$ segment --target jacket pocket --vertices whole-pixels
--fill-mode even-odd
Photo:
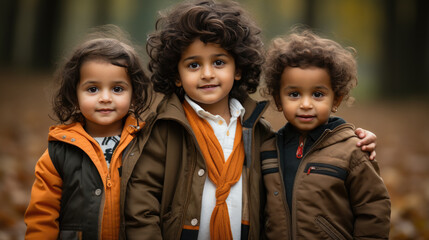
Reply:
[[[338,240],[346,240],[346,238],[330,223],[327,219],[322,216],[316,216],[315,221],[317,226],[318,226],[331,238],[329,239]]]
[[[344,181],[347,177],[348,176],[348,172],[344,169],[333,165],[322,163],[308,163],[305,168],[304,171],[307,175],[314,174],[319,174],[326,175],[338,178]]]

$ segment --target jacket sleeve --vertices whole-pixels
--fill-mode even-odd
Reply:
[[[162,131],[160,125],[155,125],[139,159],[137,161],[127,185],[124,210],[125,220],[125,229],[127,239],[162,239],[160,224],[160,213],[161,199],[165,167],[166,149],[165,145],[166,131]]]
[[[46,150],[37,163],[35,169],[35,180],[32,189],[30,202],[25,214],[24,219],[27,227],[25,239],[57,239],[59,231],[59,223],[58,221],[60,209],[60,204],[62,192],[62,180],[55,168],[49,156],[48,150]]]
[[[367,155],[360,152],[356,155],[360,155],[357,161],[352,161],[352,167],[348,178],[346,182],[349,188],[350,194],[350,201],[353,211],[355,219],[354,226],[354,239],[389,239],[390,221],[390,209],[391,205],[389,196],[385,185],[381,177],[377,172],[378,168],[376,160],[370,162]]]

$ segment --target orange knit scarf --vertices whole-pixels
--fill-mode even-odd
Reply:
[[[242,137],[242,129],[241,122],[238,120],[236,131],[233,150],[226,162],[225,162],[222,148],[209,123],[198,116],[186,100],[185,99],[183,106],[188,120],[192,128],[207,165],[208,175],[211,180],[216,186],[216,205],[212,213],[210,223],[210,235],[211,239],[232,239],[231,229],[227,205],[225,201],[230,193],[231,186],[238,182],[241,176],[245,156],[244,151],[244,147]]]

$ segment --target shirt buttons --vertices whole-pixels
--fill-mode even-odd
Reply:
[[[226,135],[229,136],[230,132],[229,134],[229,130],[227,130]]]
[[[75,139],[73,138],[72,137],[71,142],[75,142]]]
[[[278,191],[274,191],[274,195],[276,196],[280,193]]]
[[[222,119],[221,121],[220,119],[218,122],[219,125],[222,125],[223,123]]]
[[[130,153],[130,156],[134,156],[134,153]]]
[[[191,224],[192,226],[196,226],[198,224],[198,220],[195,218],[191,220]]]
[[[204,175],[205,174],[205,170],[203,169],[199,169],[198,173],[198,177],[199,175],[200,177]]]
[[[94,192],[96,196],[97,196],[101,195],[102,191],[101,189],[96,189],[95,192]]]
[[[66,135],[64,135],[63,134],[62,139],[66,139]]]

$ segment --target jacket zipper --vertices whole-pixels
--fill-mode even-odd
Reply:
[[[110,165],[109,165],[107,174],[106,179],[106,183],[110,205],[110,212],[113,212],[113,207],[114,209],[113,203],[112,190],[111,173],[112,161]],[[117,158],[116,156],[117,150],[120,146],[120,145],[124,144],[125,141],[126,140],[121,138],[121,139],[118,145],[114,150],[113,154],[112,155],[112,160],[115,159],[116,159],[115,163],[117,163],[118,156]],[[111,223],[110,222],[110,226],[114,226],[115,219],[113,214],[110,219]],[[115,231],[117,230],[113,227],[112,227],[110,233],[113,236],[115,236]],[[119,221],[119,230],[121,225],[120,220]],[[126,148],[123,149],[126,150]],[[120,184],[120,183],[121,182],[117,183]],[[129,151],[128,154],[129,156]]]
[[[334,177],[338,178],[342,180],[345,180],[347,176],[347,172],[346,170],[336,166],[328,164],[322,163],[316,163],[312,162],[314,163],[308,163],[305,168],[304,171],[308,176],[312,173],[316,174],[320,174]]]
[[[294,180],[294,185],[292,199],[292,206],[295,206],[296,204],[296,199],[295,186],[297,181],[296,181],[299,176],[299,174],[302,170],[301,169],[304,164],[303,164],[307,155],[309,155],[315,148],[323,139],[329,132],[327,131],[325,131],[319,138],[311,147],[307,152],[306,154],[302,156],[301,161],[298,168],[297,173]],[[292,232],[291,239],[294,239],[296,235],[297,230],[296,223],[296,218],[295,220],[296,212],[296,208],[292,208],[292,215],[290,219],[291,219]]]
[[[111,161],[111,164],[109,165],[107,174],[106,179],[106,185],[108,193],[106,195],[108,194],[108,198],[110,203],[109,206],[110,210],[108,211],[113,212],[113,206],[112,191],[111,186],[112,188],[111,175],[111,166],[113,162]],[[120,146],[120,142],[113,152],[111,160],[116,159],[113,157],[115,156],[116,158],[116,153],[119,146]],[[114,225],[114,218],[113,213],[110,219],[110,226],[115,226]],[[115,228],[111,227],[110,232],[111,235],[114,236],[114,229]]]
[[[301,135],[299,139],[299,145],[296,152],[296,156],[299,160],[300,159],[303,157],[303,147],[304,149],[305,138]]]
[[[109,209],[112,214],[113,212],[113,203],[112,190],[111,173],[111,169],[113,161],[111,161],[111,164],[109,164],[108,171],[106,178],[106,183],[108,194],[110,204],[109,205],[110,209]],[[115,232],[114,223],[115,221],[113,213],[110,219],[110,225],[111,227],[110,232],[111,236],[115,236],[114,233]],[[117,163],[117,150],[120,147],[121,143],[121,139],[123,144],[124,139],[121,138],[119,143],[114,150],[111,160],[113,160],[116,159],[115,163]]]

